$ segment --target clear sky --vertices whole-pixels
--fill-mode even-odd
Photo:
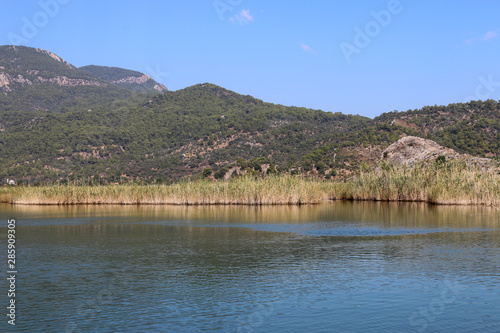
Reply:
[[[426,105],[443,105],[473,99],[500,99],[500,0],[320,0],[316,1],[272,0],[116,0],[0,0],[0,44],[15,44],[36,47],[52,51],[77,67],[91,64],[121,67],[145,72],[174,91],[197,83],[210,82],[242,94],[248,94],[268,102],[374,117],[384,112],[420,108]]]

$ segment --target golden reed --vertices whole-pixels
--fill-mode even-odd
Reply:
[[[246,176],[224,181],[201,180],[180,182],[172,185],[104,185],[92,186],[54,185],[37,187],[29,186],[5,187],[0,188],[0,201],[15,204],[63,205],[80,204],[161,204],[184,205],[209,205],[216,204],[231,205],[235,204],[248,205],[289,205],[314,204],[332,200],[414,201],[436,204],[483,205],[500,206],[500,174],[498,169],[469,164],[458,161],[442,165],[432,164],[420,164],[412,167],[382,163],[375,169],[359,171],[357,175],[347,182],[319,180],[288,175],[280,175],[258,178]]]

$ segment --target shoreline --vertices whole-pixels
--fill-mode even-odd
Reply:
[[[245,206],[295,206],[318,205],[336,202],[373,202],[396,203],[419,203],[434,206],[477,206],[490,207],[500,209],[500,205],[498,204],[485,202],[480,202],[446,201],[438,202],[421,200],[396,200],[374,199],[367,198],[365,199],[327,199],[316,202],[305,202],[289,203],[285,202],[281,203],[263,203],[241,202],[220,203],[216,202],[212,203],[208,202],[204,203],[192,203],[188,202],[184,203],[162,202],[73,202],[69,203],[51,202],[12,202],[0,201],[0,204],[4,204],[20,206],[114,206],[187,206]]]
[[[43,200],[44,201],[31,201],[27,202],[21,201],[14,202],[4,201],[0,201],[0,204],[23,206],[104,206],[110,205],[123,206],[295,206],[318,205],[342,201],[347,202],[374,202],[397,203],[420,203],[429,205],[450,206],[479,206],[500,208],[500,204],[488,202],[460,201],[441,201],[419,200],[393,200],[370,198],[363,198],[353,199],[340,198],[336,199],[328,199],[312,202],[274,202],[270,203],[262,202],[167,202],[156,201],[152,202],[146,201],[133,202],[113,201],[97,202],[99,201],[77,202],[59,202]]]

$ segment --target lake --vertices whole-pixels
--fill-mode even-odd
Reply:
[[[484,207],[434,206],[414,203],[335,202],[310,206],[75,206],[64,207],[0,205],[0,212],[4,276],[7,277],[7,220],[16,219],[16,327],[7,324],[8,284],[5,277],[0,285],[3,313],[0,331],[33,332],[426,332],[500,332],[500,209]]]

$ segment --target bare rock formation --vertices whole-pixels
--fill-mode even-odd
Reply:
[[[141,76],[129,76],[116,80],[112,81],[112,83],[117,84],[136,84],[140,85],[145,83],[150,80],[154,80],[149,76],[145,74]],[[152,88],[160,92],[164,92],[168,90],[167,87],[162,84],[158,83],[156,83]]]
[[[460,154],[453,149],[441,146],[434,141],[413,136],[407,136],[398,140],[383,151],[380,158],[388,162],[398,164],[405,164],[412,165],[420,162],[435,161],[437,157],[444,156],[446,160],[451,159],[459,159],[464,160],[482,165],[488,165],[493,161],[487,158],[479,158],[464,154]]]

